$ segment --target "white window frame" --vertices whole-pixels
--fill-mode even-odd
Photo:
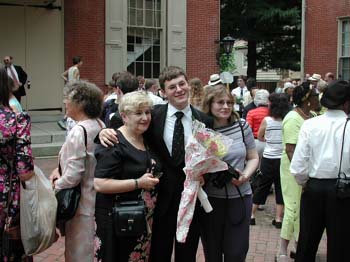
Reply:
[[[137,25],[131,24],[129,23],[130,19],[129,14],[130,11],[128,7],[127,10],[127,20],[126,22],[127,26],[126,30],[133,29],[131,30],[140,29],[138,30],[152,29],[159,30],[160,50],[160,66],[159,71],[161,71],[165,64],[165,54],[166,50],[165,45],[166,41],[166,9],[166,0],[160,0],[161,7],[160,12],[161,10],[160,21],[160,25],[152,26],[146,26],[146,1],[142,0],[143,2],[143,24],[145,25]],[[153,61],[148,61],[142,60],[143,66],[143,70],[145,73],[145,63],[152,63],[153,65]],[[156,79],[158,78],[158,75],[153,75],[153,78]],[[135,71],[134,73],[135,75],[139,75],[139,73]],[[129,59],[128,54],[127,55],[127,59]],[[126,63],[129,64],[129,62]],[[144,35],[144,30],[143,33]],[[152,72],[153,74],[153,69]]]
[[[342,26],[344,22],[348,22],[350,26],[350,17],[341,17],[339,18],[338,19],[338,43],[337,62],[337,73],[338,77],[340,74],[343,78],[344,77],[342,73],[341,63],[340,62],[342,58],[346,58],[350,59],[350,45],[349,47],[348,54],[346,57],[342,52],[342,42],[343,38]],[[349,79],[344,79],[347,80]]]

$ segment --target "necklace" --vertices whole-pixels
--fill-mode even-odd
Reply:
[[[304,113],[304,112],[301,108],[297,107],[295,110],[297,111],[295,112],[298,112],[301,117],[305,119],[309,119],[310,117],[310,112],[308,115]]]

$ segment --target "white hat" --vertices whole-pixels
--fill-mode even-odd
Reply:
[[[286,82],[285,84],[284,82],[283,92],[284,92],[289,88],[295,88],[295,86],[290,82]]]
[[[208,85],[214,86],[220,83],[222,83],[222,81],[219,74],[212,74],[210,77],[210,79],[208,83]]]
[[[317,74],[314,73],[311,77],[308,78],[308,80],[313,81],[317,81],[317,82],[321,79],[321,75]]]

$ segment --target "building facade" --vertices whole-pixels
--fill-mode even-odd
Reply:
[[[72,56],[81,55],[84,63],[81,69],[81,77],[95,83],[102,88],[108,83],[113,73],[119,71],[128,70],[134,74],[157,79],[160,71],[164,66],[173,65],[181,66],[187,71],[189,78],[198,77],[207,83],[210,74],[215,73],[219,70],[216,58],[220,36],[220,0],[176,0],[57,0],[0,0],[0,22],[9,25],[0,29],[0,33],[7,36],[5,41],[1,40],[0,47],[0,56],[13,55],[16,64],[22,65],[31,77],[32,86],[23,102],[25,107],[30,110],[55,110],[62,107],[62,91],[64,83],[60,77],[61,73],[71,65]]]
[[[332,72],[338,77],[346,80],[350,80],[350,0],[339,0],[335,1],[319,0],[303,0],[303,42],[304,50],[302,60],[304,63],[304,73],[312,74],[317,73],[323,76],[328,72]]]

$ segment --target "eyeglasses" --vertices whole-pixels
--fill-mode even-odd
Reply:
[[[221,100],[219,101],[215,101],[213,102],[220,106],[224,106],[226,104],[228,107],[233,106],[234,103],[230,101]]]

